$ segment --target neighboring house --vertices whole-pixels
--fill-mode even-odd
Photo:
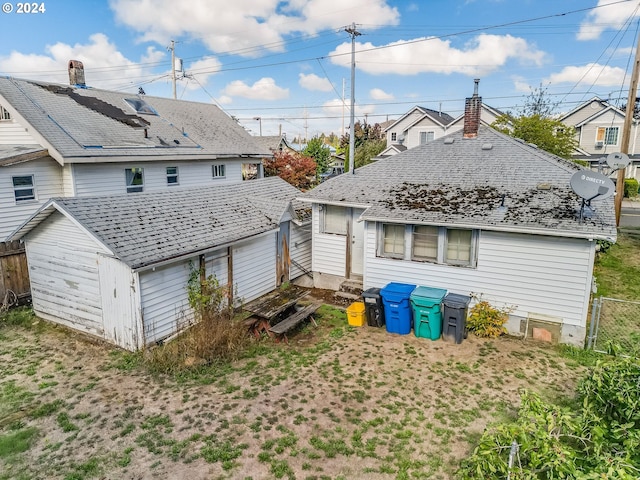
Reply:
[[[530,332],[531,327],[541,325],[553,331],[560,342],[582,345],[585,337],[597,240],[616,241],[616,230],[612,198],[592,202],[595,209],[580,220],[581,199],[570,188],[569,180],[581,167],[480,124],[481,99],[475,96],[466,100],[464,129],[379,161],[327,181],[299,198],[312,203],[312,266],[315,287],[336,288],[346,279],[361,280],[364,288],[381,287],[392,281],[443,288],[458,294],[479,294],[496,306],[515,305],[506,328],[515,335]]]
[[[0,85],[0,242],[51,197],[79,197],[156,191],[176,188],[223,184],[241,181],[243,169],[255,168],[258,177],[262,176],[261,159],[272,154],[256,143],[247,131],[214,105],[88,88],[82,84],[69,86],[3,77]],[[78,62],[73,62],[77,76]]]
[[[49,201],[11,235],[11,240],[24,240],[31,279],[33,309],[38,316],[99,337],[128,350],[135,350],[170,337],[193,322],[194,316],[189,306],[186,286],[192,270],[204,267],[207,276],[214,274],[222,286],[227,284],[235,305],[257,298],[310,269],[311,253],[307,206],[293,200],[302,193],[277,176],[250,182],[191,188],[180,187],[164,191],[104,197],[55,198]]]
[[[285,135],[276,135],[272,136],[254,136],[253,139],[261,148],[262,150],[267,151],[272,153],[279,152],[290,152],[292,153],[297,151],[291,146],[287,140]]]
[[[609,154],[621,151],[622,135],[625,117],[625,112],[598,97],[594,97],[562,116],[560,120],[567,125],[575,127],[578,146],[572,158],[588,161],[593,169],[597,168],[598,162]],[[632,123],[629,147],[629,156],[632,160],[625,173],[626,177],[640,179],[638,168],[640,164],[640,120],[634,119]]]

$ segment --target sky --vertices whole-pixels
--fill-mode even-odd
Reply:
[[[252,135],[286,134],[288,139],[311,138],[322,133],[341,135],[349,123],[351,91],[351,59],[352,37],[355,43],[355,120],[377,123],[398,118],[417,105],[445,112],[455,117],[462,113],[465,98],[473,94],[474,78],[480,78],[479,91],[484,103],[501,110],[517,112],[533,89],[543,88],[562,113],[595,96],[621,104],[626,104],[640,18],[640,0],[180,0],[53,0],[25,3],[0,0],[0,75],[68,84],[67,64],[70,59],[83,61],[87,86],[134,93],[142,88],[147,96],[172,97],[171,50],[172,40],[177,61],[176,97],[183,100],[215,103],[241,123]]]

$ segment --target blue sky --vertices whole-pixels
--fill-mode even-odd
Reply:
[[[349,119],[351,39],[345,28],[354,23],[361,34],[356,40],[356,118],[374,123],[397,118],[417,104],[458,116],[462,111],[464,99],[473,93],[473,78],[480,78],[480,92],[485,103],[502,110],[516,109],[533,87],[544,86],[563,112],[594,96],[626,100],[640,13],[640,0],[288,0],[52,0],[36,3],[44,6],[44,12],[18,14],[19,2],[5,2],[0,17],[0,74],[22,78],[67,83],[66,62],[74,58],[84,63],[88,86],[136,93],[141,85],[147,95],[171,97],[171,56],[167,48],[175,39],[177,56],[182,59],[185,76],[177,81],[178,99],[216,103],[254,134],[274,135],[282,129],[290,138],[342,131]]]

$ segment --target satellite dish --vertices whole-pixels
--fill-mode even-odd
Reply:
[[[587,170],[582,170],[573,174],[570,180],[570,185],[573,191],[587,202],[594,200],[602,200],[611,197],[615,192],[615,186],[612,180],[608,177],[599,173]]]
[[[620,170],[625,168],[629,165],[630,161],[628,155],[619,152],[615,152],[609,154],[606,158],[606,162],[609,167],[614,170]]]

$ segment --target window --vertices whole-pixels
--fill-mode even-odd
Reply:
[[[325,205],[322,207],[324,212],[323,219],[322,233],[330,234],[347,235],[347,209],[343,207],[331,205]]]
[[[0,106],[0,121],[7,120],[11,120],[11,116],[9,112],[7,110]]]
[[[36,200],[35,194],[34,179],[33,175],[25,175],[23,176],[13,176],[12,179],[13,184],[15,201],[19,202],[31,200]]]
[[[167,181],[167,185],[171,186],[172,185],[177,185],[179,184],[178,173],[178,167],[167,167],[166,169]]]
[[[472,256],[472,230],[467,230],[447,229],[447,234],[446,255],[444,261],[447,264],[471,266]]]
[[[390,224],[383,224],[382,256],[385,256],[395,258],[404,258],[404,239],[405,227],[404,225]]]
[[[142,192],[144,188],[144,177],[142,168],[131,168],[129,169],[125,169],[126,183],[127,193]]]
[[[438,244],[439,234],[438,227],[422,225],[413,227],[412,259],[423,261],[437,261],[438,253]]]
[[[223,164],[214,164],[216,165],[212,165],[212,175],[214,179],[217,178],[225,178],[225,165]]]
[[[404,225],[390,224],[379,224],[378,256],[423,262],[431,262],[449,265],[475,267],[476,263],[476,252],[479,235],[476,230],[456,229],[425,225],[413,225],[406,229]],[[405,253],[405,238],[409,240],[411,245],[410,255]]]
[[[618,135],[619,127],[599,127],[597,130],[596,145],[618,145]]]
[[[420,132],[420,145],[422,145],[434,140],[435,134],[432,130],[428,132]]]
[[[397,139],[397,134],[396,132],[392,132],[391,135],[391,141],[396,141]]]

